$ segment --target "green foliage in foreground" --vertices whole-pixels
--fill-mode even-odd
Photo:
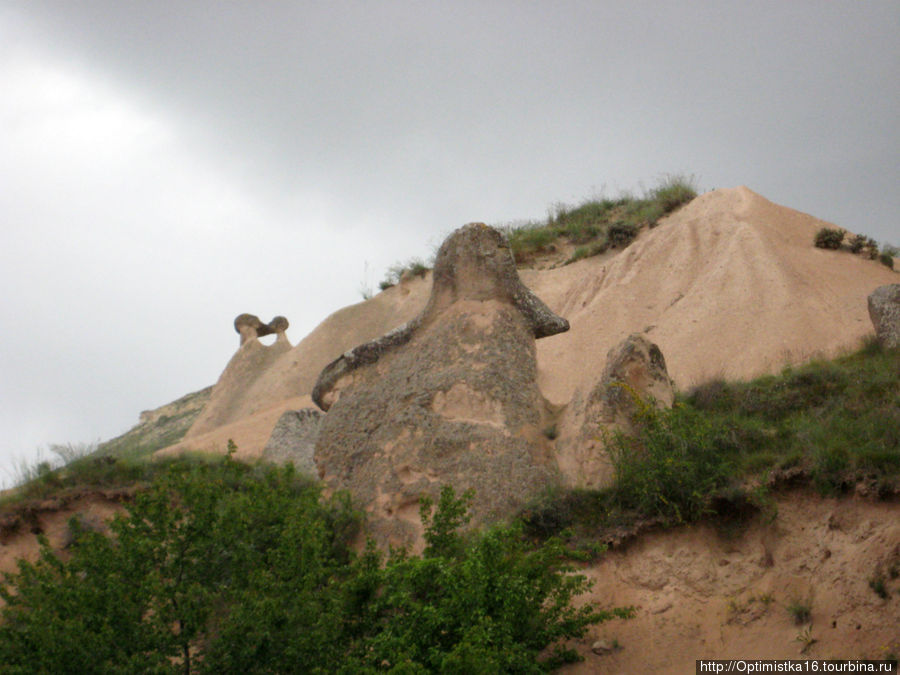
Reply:
[[[64,557],[55,555],[44,540],[37,564],[22,562],[0,589],[5,602],[0,625],[0,661],[3,672],[154,673],[288,673],[292,672],[411,673],[543,672],[575,655],[559,646],[564,639],[583,635],[587,626],[629,611],[600,612],[589,605],[575,609],[570,601],[589,587],[585,577],[568,573],[560,543],[552,540],[539,547],[528,546],[516,527],[499,527],[465,536],[458,529],[466,520],[466,504],[446,488],[435,511],[423,504],[427,548],[421,557],[395,550],[386,558],[370,544],[360,555],[349,547],[358,532],[359,516],[343,498],[323,499],[316,485],[297,477],[292,468],[250,467],[228,459],[218,464],[173,463],[111,523],[111,536],[84,529],[72,519],[73,543]]]
[[[577,247],[569,262],[602,253],[611,248],[625,248],[635,238],[642,227],[654,227],[661,218],[695,198],[697,194],[692,178],[681,176],[670,176],[655,188],[647,192],[643,198],[624,196],[614,199],[588,200],[575,207],[559,204],[546,222],[529,224],[508,229],[510,245],[517,262],[522,263],[548,250],[558,239],[563,238]]]
[[[640,520],[677,524],[708,517],[741,518],[766,507],[765,485],[781,476],[790,476],[793,483],[810,484],[823,494],[840,494],[863,482],[875,495],[895,492],[900,482],[900,350],[883,350],[873,341],[860,351],[831,361],[820,360],[747,382],[712,381],[679,396],[673,409],[661,411],[645,405],[636,421],[636,435],[615,434],[606,439],[615,471],[614,486],[604,491],[579,490],[550,494],[523,514],[528,533],[538,538],[577,530],[575,539],[590,541],[600,530],[631,527]]]

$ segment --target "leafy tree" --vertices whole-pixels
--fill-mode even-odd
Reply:
[[[540,672],[576,655],[556,646],[542,662],[539,657],[548,647],[584,633],[588,625],[628,611],[599,612],[589,605],[574,609],[570,601],[588,586],[584,577],[570,574],[558,541],[530,549],[516,526],[465,533],[467,494],[460,499],[447,487],[436,507],[425,501],[422,511],[427,548],[421,557],[394,550],[386,557],[371,543],[358,554],[349,546],[358,533],[359,518],[345,497],[323,499],[317,486],[299,477],[291,468],[250,468],[229,458],[217,465],[183,462],[172,467],[110,523],[111,537],[85,530],[72,520],[73,544],[64,556],[55,554],[44,539],[37,563],[20,562],[18,574],[7,575],[0,591],[5,602],[0,633],[0,672],[19,673],[191,673]]]

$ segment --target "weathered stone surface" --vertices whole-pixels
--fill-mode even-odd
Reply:
[[[281,464],[292,462],[299,472],[317,478],[317,472],[313,457],[323,414],[318,410],[311,407],[295,411],[288,411],[282,414],[275,426],[262,454],[264,460]]]
[[[450,483],[459,491],[474,488],[473,517],[479,522],[507,516],[558,479],[558,471],[548,440],[541,432],[548,410],[536,383],[535,336],[562,331],[568,326],[519,283],[505,236],[483,225],[468,225],[452,234],[438,252],[432,296],[421,316],[385,337],[350,351],[324,370],[317,387],[316,403],[332,404],[321,426],[314,457],[320,476],[330,487],[348,489],[368,513],[370,530],[382,544],[410,544],[419,535],[418,502],[422,494],[437,497],[442,486]]]
[[[881,344],[887,348],[893,348],[900,347],[900,284],[890,284],[879,287],[868,296],[868,311],[875,330],[876,336]]]
[[[667,371],[664,357],[658,346],[639,334],[632,334],[608,352],[606,365],[598,383],[587,396],[578,391],[564,412],[557,444],[558,459],[566,484],[577,487],[600,488],[611,485],[613,470],[603,441],[609,431],[616,429],[629,433],[633,431],[634,418],[640,407],[651,402],[659,408],[670,407],[674,400],[674,385]]]
[[[615,424],[623,428],[630,428],[641,403],[651,399],[659,407],[671,407],[674,400],[674,385],[668,373],[663,355],[658,346],[639,334],[633,334],[608,352],[606,365],[599,384],[594,390],[588,402],[589,407],[597,402],[598,421],[607,424]]]
[[[519,310],[535,339],[567,331],[569,327],[568,321],[554,313],[520,281],[506,237],[500,232],[481,223],[472,223],[454,232],[441,246],[435,262],[432,292],[428,303],[420,316],[379,338],[352,349],[328,365],[322,372],[313,390],[313,400],[326,411],[334,401],[334,391],[340,388],[340,384],[353,370],[376,362],[384,353],[407,343],[417,329],[427,324],[458,300],[497,300],[514,306]]]

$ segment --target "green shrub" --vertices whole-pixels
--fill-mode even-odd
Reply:
[[[811,600],[795,599],[787,606],[787,611],[793,618],[794,622],[798,625],[808,622],[811,616]]]
[[[840,249],[845,235],[844,231],[839,229],[825,228],[821,228],[815,236],[815,246],[821,248],[836,250]]]
[[[413,258],[404,263],[396,263],[389,268],[385,275],[385,277],[379,284],[379,288],[383,291],[394,286],[404,279],[417,276],[424,277],[431,268],[421,258]]]
[[[881,253],[879,256],[879,261],[884,265],[890,269],[894,269],[894,256],[887,253]]]
[[[649,199],[658,203],[662,209],[663,213],[667,214],[694,199],[697,195],[695,184],[695,178],[682,175],[667,176],[661,184],[650,192]]]
[[[708,418],[681,404],[669,410],[660,410],[645,404],[637,418],[637,433],[631,437],[617,431],[606,440],[615,473],[614,493],[618,503],[649,516],[659,517],[668,522],[692,522],[709,513],[709,501],[715,492],[729,484],[733,477],[733,442],[726,433],[712,424]]]
[[[863,235],[854,235],[851,239],[849,245],[850,251],[853,253],[860,253],[864,248],[869,247],[875,244],[873,240],[867,236]]]
[[[611,246],[617,248],[623,248],[629,245],[636,237],[638,233],[639,227],[635,224],[622,221],[618,221],[609,227],[607,236]]]
[[[435,511],[427,502],[422,511],[427,547],[422,557],[395,550],[387,559],[371,545],[357,555],[350,546],[359,529],[359,516],[340,495],[324,500],[317,486],[298,476],[291,467],[249,467],[227,458],[216,464],[174,462],[110,524],[111,538],[83,528],[77,518],[69,522],[73,540],[65,558],[55,555],[44,538],[37,563],[19,562],[18,573],[5,575],[0,594],[5,603],[0,624],[0,662],[4,673],[60,672],[247,673],[295,672],[302,667],[314,672],[540,672],[577,656],[562,646],[566,639],[583,637],[588,625],[631,613],[625,609],[599,611],[590,604],[574,607],[571,600],[589,587],[585,577],[570,573],[561,544],[554,540],[538,546],[528,544],[516,526],[462,534],[458,529],[467,521],[466,502],[445,488]]]

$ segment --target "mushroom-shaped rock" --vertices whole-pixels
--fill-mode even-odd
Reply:
[[[271,331],[275,333],[280,334],[284,333],[289,327],[289,322],[287,318],[283,316],[276,316],[270,321],[268,325]]]
[[[260,319],[255,315],[244,313],[237,316],[234,321],[235,330],[240,334],[240,346],[252,339],[276,333],[280,338],[289,326],[288,320],[282,316],[276,316],[269,324],[262,323]]]
[[[257,316],[248,313],[244,313],[237,316],[234,321],[234,327],[240,336],[240,344],[242,345],[250,339],[258,338],[260,329],[264,325]]]
[[[348,489],[367,511],[371,532],[381,543],[409,544],[419,536],[418,501],[422,495],[438,496],[441,486],[451,483],[458,491],[473,488],[472,514],[478,522],[509,515],[558,480],[558,469],[548,440],[542,433],[549,411],[536,383],[535,337],[566,331],[568,323],[554,314],[520,282],[505,236],[483,224],[468,225],[451,234],[437,254],[431,298],[419,317],[379,339],[349,351],[324,369],[316,388],[316,403],[331,409],[323,419],[314,454],[320,477],[332,488]]]

